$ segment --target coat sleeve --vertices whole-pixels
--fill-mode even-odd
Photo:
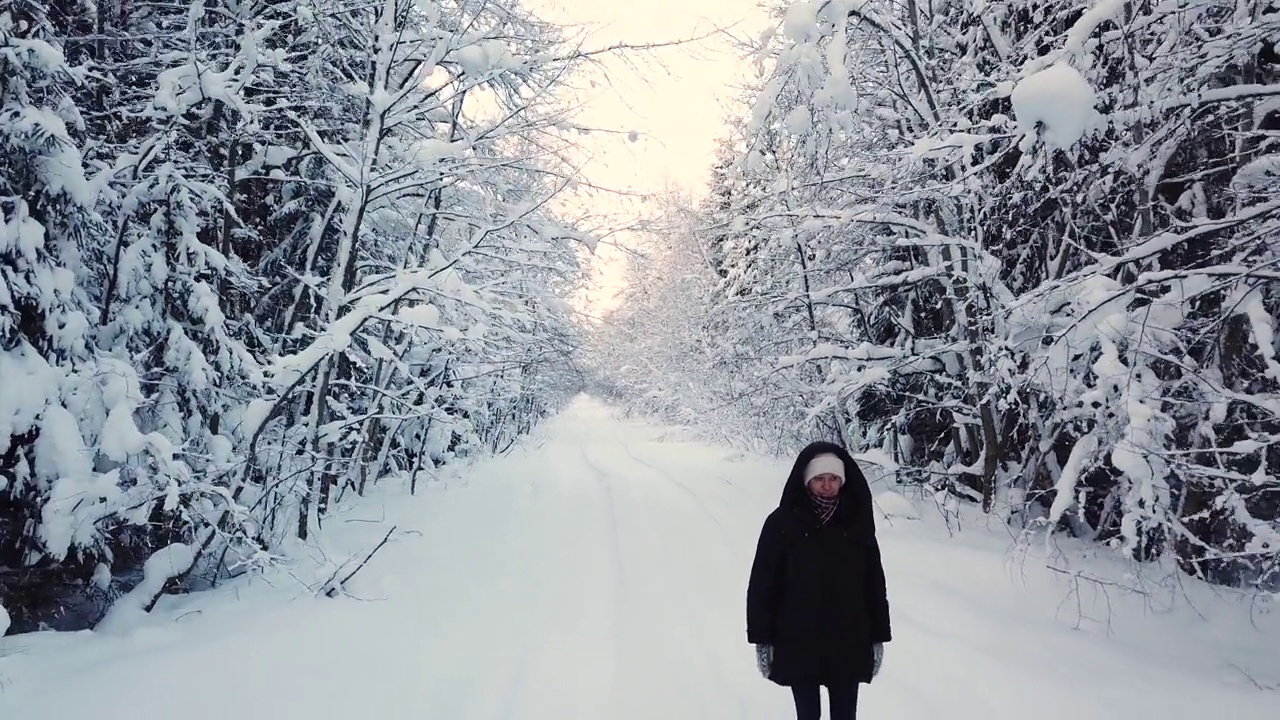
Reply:
[[[878,542],[873,534],[870,539],[868,560],[866,564],[867,574],[865,585],[867,610],[869,621],[870,639],[872,643],[884,643],[892,640],[886,581]]]
[[[783,567],[783,538],[774,515],[769,515],[762,528],[751,570],[746,599],[747,637],[749,643],[759,645],[771,645],[775,643],[776,624]]]

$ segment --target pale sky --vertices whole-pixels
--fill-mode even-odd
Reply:
[[[656,51],[656,62],[636,55],[633,67],[612,58],[605,63],[610,85],[601,84],[578,120],[584,124],[640,134],[633,144],[623,135],[604,135],[583,137],[585,148],[595,158],[586,168],[587,179],[597,184],[646,192],[659,192],[671,181],[701,196],[710,168],[717,138],[723,134],[726,104],[750,70],[723,38],[712,38],[694,44]],[[549,21],[593,28],[591,48],[620,42],[637,43],[671,41],[702,35],[716,27],[732,26],[733,36],[757,37],[767,22],[754,0],[524,0],[524,5]],[[595,282],[585,299],[585,311],[593,315],[607,308],[621,281],[619,270],[621,251],[602,243],[593,261]],[[614,239],[626,244],[626,235]]]

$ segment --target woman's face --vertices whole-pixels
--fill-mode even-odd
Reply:
[[[839,476],[831,473],[824,473],[813,478],[809,481],[808,486],[811,493],[820,497],[829,499],[834,497],[838,494],[841,484]]]

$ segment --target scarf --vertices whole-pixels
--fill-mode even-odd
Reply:
[[[818,516],[822,524],[826,524],[834,515],[839,503],[839,494],[830,499],[822,498],[810,492],[809,496],[815,512]]]

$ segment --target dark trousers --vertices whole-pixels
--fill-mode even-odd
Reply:
[[[858,690],[858,684],[855,682],[848,686],[827,687],[831,720],[855,720]],[[820,686],[815,685],[799,685],[791,687],[796,708],[797,720],[821,720]]]

